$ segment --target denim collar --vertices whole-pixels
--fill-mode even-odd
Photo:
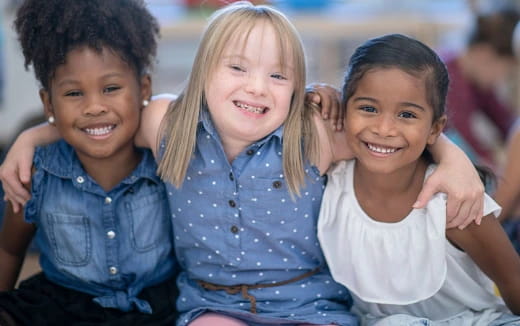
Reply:
[[[60,178],[67,179],[73,179],[79,176],[88,176],[82,166],[73,147],[68,144],[64,140],[60,140],[52,146],[45,146],[38,149],[43,157],[51,157],[52,160],[47,159],[43,160],[41,167],[47,172]],[[156,173],[156,167],[155,160],[150,150],[148,150],[137,148],[136,150],[140,152],[143,157],[137,167],[133,170],[131,174],[120,182],[124,184],[132,184],[141,178],[146,178],[158,184],[158,183],[162,182]]]

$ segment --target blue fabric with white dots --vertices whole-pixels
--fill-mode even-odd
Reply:
[[[36,241],[40,250],[40,264],[48,279],[59,285],[96,296],[95,301],[104,307],[128,311],[136,308],[141,312],[152,313],[149,303],[136,297],[143,288],[160,283],[173,275],[175,262],[172,245],[172,238],[168,204],[164,185],[156,175],[156,164],[150,151],[143,149],[141,162],[128,177],[107,193],[86,173],[72,148],[63,141],[36,149],[34,160],[35,172],[32,179],[32,197],[25,207],[25,219],[37,225]]]
[[[350,295],[346,288],[334,282],[327,268],[317,237],[317,221],[325,180],[315,167],[307,166],[306,186],[301,190],[301,197],[292,200],[283,176],[282,163],[282,126],[267,137],[251,145],[230,164],[226,158],[222,145],[206,109],[202,111],[198,128],[196,149],[182,187],[178,189],[167,183],[168,196],[171,208],[176,252],[182,271],[178,280],[179,290],[178,309],[181,314],[179,325],[185,325],[205,311],[219,311],[242,319],[252,324],[292,324],[301,322],[319,324],[356,325],[358,320],[349,312],[351,301]],[[209,291],[201,288],[195,280],[225,285],[248,284],[281,282],[301,275],[321,265],[320,272],[303,280],[282,286],[248,291],[257,299],[257,315],[249,313],[251,303],[240,294],[228,294],[224,291]]]

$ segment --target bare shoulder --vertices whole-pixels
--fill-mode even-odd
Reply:
[[[164,110],[164,112],[168,109],[169,105],[177,99],[177,95],[164,93],[163,94],[153,95],[147,109],[150,108],[153,110]]]

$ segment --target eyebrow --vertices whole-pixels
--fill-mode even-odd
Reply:
[[[426,111],[427,110],[423,107],[415,103],[411,102],[403,101],[405,102],[400,102],[400,106],[409,107],[409,106],[414,107],[422,111]],[[357,97],[352,100],[356,102],[359,101],[367,101],[375,103],[379,103],[378,102],[376,99],[369,97]]]
[[[68,78],[66,79],[65,79],[56,84],[56,87],[62,87],[70,84],[73,85],[80,83],[77,80]],[[123,74],[116,72],[112,72],[114,73],[107,73],[109,74],[102,75],[100,79],[107,79],[113,77],[122,77],[123,75]]]

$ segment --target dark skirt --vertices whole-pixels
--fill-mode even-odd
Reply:
[[[136,311],[124,312],[117,309],[103,308],[92,300],[94,296],[56,285],[47,279],[42,272],[32,277],[20,283],[19,287],[15,290],[7,292],[0,292],[0,308],[9,313],[16,321],[18,325],[42,326],[47,325],[74,325],[83,326],[92,325],[121,326],[140,325],[175,325],[177,314],[175,307],[178,291],[174,278],[157,285],[146,288],[140,293],[138,297],[149,302],[154,314],[147,314]]]

